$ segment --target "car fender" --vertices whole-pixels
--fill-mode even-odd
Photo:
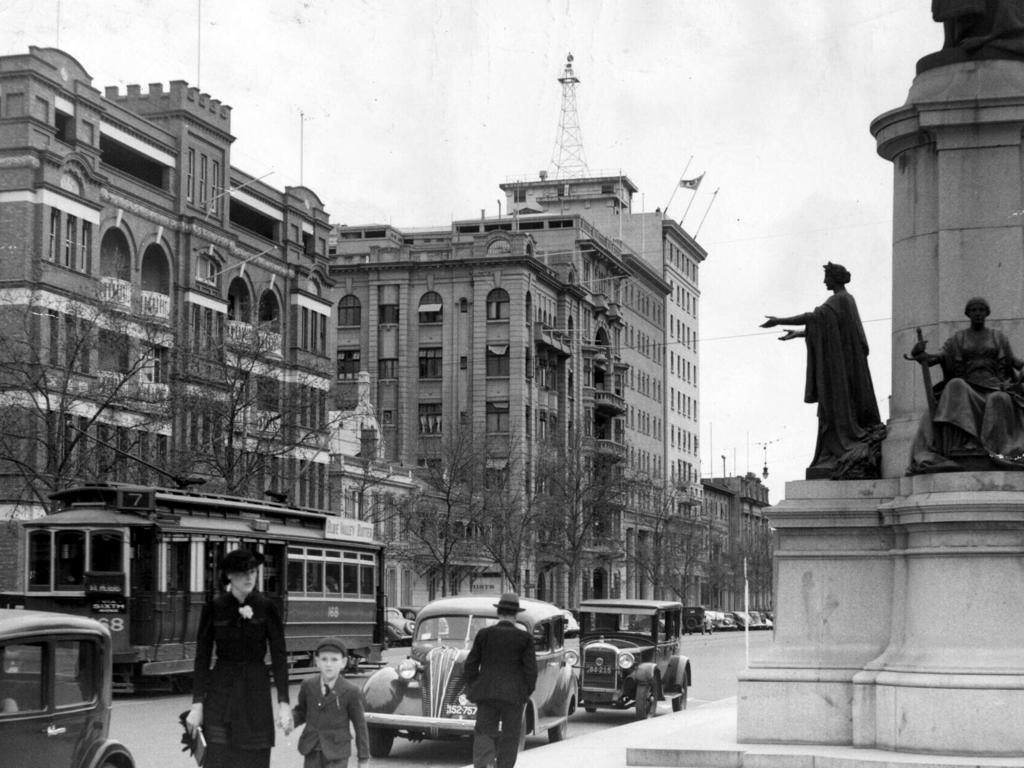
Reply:
[[[381,668],[372,674],[365,682],[362,689],[363,697],[367,711],[383,713],[393,713],[401,702],[409,683],[399,676],[397,668],[390,666]]]
[[[677,692],[692,684],[690,663],[687,657],[683,655],[673,655],[669,661],[662,682],[664,689],[669,692]]]
[[[107,739],[95,747],[89,757],[81,764],[82,768],[98,768],[103,765],[111,763],[121,768],[135,768],[135,762],[129,750],[117,740]]]
[[[633,675],[634,678],[638,684],[646,684],[653,683],[657,677],[657,664],[650,662],[645,662],[638,666]]]

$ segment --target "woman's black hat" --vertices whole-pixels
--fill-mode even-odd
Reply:
[[[221,560],[219,566],[220,570],[225,574],[236,573],[243,573],[261,566],[265,562],[265,558],[261,553],[243,549],[236,549],[226,554]]]

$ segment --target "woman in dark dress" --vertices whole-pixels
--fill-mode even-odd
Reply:
[[[243,550],[235,550],[225,555],[220,564],[222,579],[228,588],[204,605],[198,629],[194,677],[193,704],[185,722],[191,727],[202,727],[207,744],[204,768],[268,768],[274,739],[274,714],[269,682],[264,660],[269,646],[273,676],[278,699],[278,724],[283,727],[291,724],[286,653],[283,625],[278,609],[266,596],[254,590],[258,568],[265,560],[261,554]],[[216,665],[210,669],[215,650]]]

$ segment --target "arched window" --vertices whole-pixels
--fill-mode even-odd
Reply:
[[[123,232],[113,227],[105,233],[101,241],[100,266],[101,276],[117,278],[123,280],[130,280],[131,259],[128,241]]]
[[[142,290],[159,293],[166,295],[170,293],[170,280],[168,260],[163,248],[154,243],[146,248],[142,258],[141,275]]]
[[[345,296],[339,301],[338,308],[338,318],[337,322],[338,326],[357,326],[361,325],[361,304],[359,300],[355,295],[350,294]]]
[[[419,324],[438,323],[442,322],[442,297],[437,293],[432,291],[426,293],[421,297],[419,307]]]
[[[533,320],[532,314],[533,308],[532,296],[530,292],[527,292],[525,299],[526,322],[529,323]]]
[[[259,323],[267,330],[278,333],[280,332],[280,311],[277,299],[271,291],[264,291],[260,298],[258,310],[258,315]]]
[[[509,317],[509,294],[503,288],[495,288],[487,295],[487,320],[507,320]]]
[[[228,292],[228,319],[247,323],[251,322],[251,303],[249,290],[247,285],[243,279],[235,277],[230,284]]]

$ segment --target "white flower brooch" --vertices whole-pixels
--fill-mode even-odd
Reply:
[[[239,615],[245,620],[250,620],[253,616],[253,610],[251,606],[247,605],[243,605],[238,608]]]

